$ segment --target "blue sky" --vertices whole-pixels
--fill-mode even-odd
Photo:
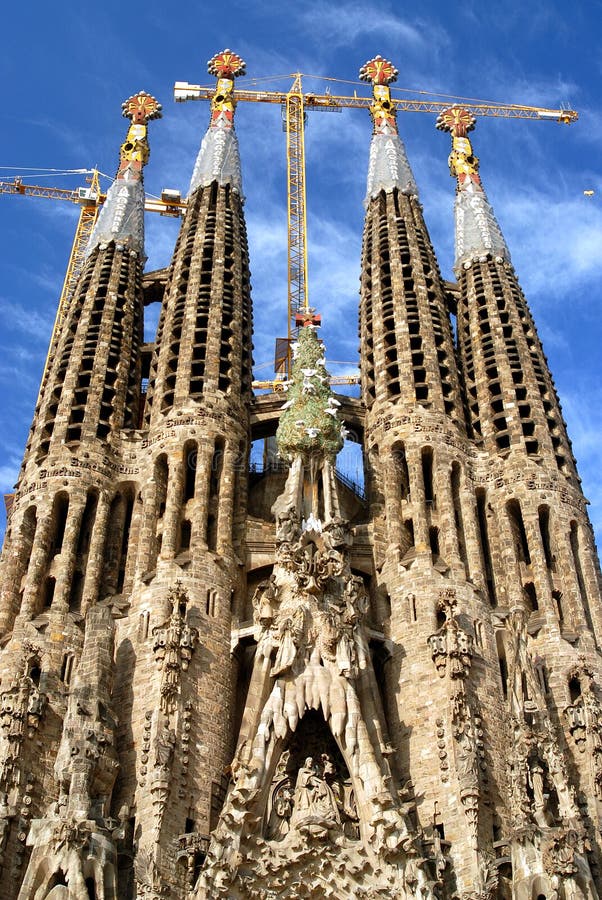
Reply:
[[[508,243],[521,282],[534,313],[562,401],[598,536],[602,536],[602,472],[599,464],[602,412],[598,389],[601,339],[600,302],[602,291],[602,172],[600,168],[602,54],[599,43],[602,2],[500,1],[490,7],[478,2],[339,2],[232,2],[220,5],[180,0],[172,14],[166,2],[36,3],[27,4],[27,25],[17,4],[4,11],[0,74],[5,91],[0,116],[3,137],[0,166],[68,169],[94,166],[113,176],[126,126],[120,111],[122,100],[144,88],[163,102],[164,119],[150,124],[151,159],[146,171],[146,191],[158,195],[164,186],[186,190],[209,110],[205,103],[174,104],[172,97],[174,80],[210,84],[205,61],[227,45],[246,58],[248,79],[298,71],[356,81],[359,67],[376,52],[391,59],[400,71],[397,87],[499,101],[556,107],[565,103],[580,111],[580,122],[569,127],[545,122],[480,119],[473,137],[484,183]],[[32,414],[77,215],[72,204],[0,196],[0,390],[0,490],[9,491],[16,478]],[[311,113],[307,131],[307,157],[310,302],[322,311],[328,360],[333,374],[352,370],[357,360],[357,302],[363,204],[371,126],[367,111],[349,110],[338,115]],[[286,193],[284,140],[277,106],[240,104],[237,114],[251,255],[257,375],[269,378],[274,336],[286,334]],[[444,277],[452,277],[454,184],[447,170],[448,138],[435,130],[432,116],[402,113],[399,122]],[[178,224],[155,215],[147,217],[147,269],[166,265],[172,251]],[[43,182],[74,187],[82,181],[48,175]],[[284,77],[265,86],[284,90],[291,82]],[[308,80],[307,89],[322,90],[325,84]]]

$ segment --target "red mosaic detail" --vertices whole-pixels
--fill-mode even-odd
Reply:
[[[150,120],[162,117],[162,105],[151,95],[142,91],[129,98],[122,104],[123,116],[130,119],[134,124],[145,124]]]
[[[218,78],[224,77],[233,78],[246,74],[246,63],[241,57],[229,49],[225,50],[217,54],[207,63],[209,75],[210,74]]]
[[[359,76],[361,80],[374,84],[380,84],[389,85],[397,80],[398,71],[391,62],[378,55],[366,63],[359,69]]]
[[[440,130],[449,132],[456,137],[462,137],[474,129],[476,120],[473,114],[464,108],[453,106],[444,111],[437,116],[436,127]]]

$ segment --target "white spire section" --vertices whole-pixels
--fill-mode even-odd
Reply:
[[[510,261],[510,254],[500,228],[484,190],[473,182],[465,182],[457,191],[455,203],[455,265],[459,267],[466,263],[469,264],[482,256],[489,255]]]
[[[189,196],[200,187],[204,187],[216,180],[221,187],[229,184],[233,190],[242,196],[242,183],[239,150],[237,137],[232,124],[222,113],[210,126],[203,138],[193,171],[189,191]]]
[[[86,249],[86,257],[99,245],[113,241],[126,244],[141,254],[144,248],[144,213],[145,195],[142,181],[126,172],[123,178],[117,180],[111,185]]]
[[[373,134],[371,142],[367,186],[366,203],[378,195],[379,191],[392,192],[396,187],[401,193],[418,197],[418,191],[402,140],[397,133],[380,133]]]

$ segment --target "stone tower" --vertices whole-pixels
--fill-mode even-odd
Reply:
[[[458,106],[441,113],[437,127],[451,134],[450,172],[456,179],[456,283],[444,282],[424,220],[416,183],[398,129],[390,88],[398,73],[389,61],[375,56],[359,73],[372,86],[372,122],[360,289],[361,399],[333,395],[313,309],[302,317],[287,392],[253,396],[250,281],[235,114],[235,80],[246,68],[241,58],[227,49],[208,62],[217,84],[170,269],[144,275],[142,170],[148,159],[147,122],[161,114],[157,100],[141,92],[123,104],[130,125],[117,174],[87,249],[87,259],[47,365],[7,528],[0,585],[0,900],[323,897],[440,900],[598,900],[601,891],[602,759],[602,612],[599,565],[571,447],[541,343],[484,188],[469,137],[475,119]],[[336,456],[350,432],[364,443],[365,493],[361,496],[337,476]],[[145,299],[163,297],[156,340],[150,349],[141,339]],[[259,471],[249,465],[251,442],[274,438],[279,451]]]

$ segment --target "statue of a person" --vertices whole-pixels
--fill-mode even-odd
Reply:
[[[284,613],[278,624],[279,646],[273,668],[271,672],[272,676],[280,674],[291,667],[297,655],[297,651],[302,644],[305,630],[305,610],[303,606],[299,606],[290,614]]]
[[[268,826],[268,838],[272,840],[282,840],[290,830],[290,821],[293,808],[293,789],[289,779],[285,779],[275,790],[272,801],[272,806]]]
[[[457,755],[457,768],[461,791],[478,790],[479,785],[477,748],[468,726],[465,725],[457,738],[458,742]]]
[[[275,614],[275,604],[277,593],[274,573],[269,578],[260,582],[255,591],[252,600],[252,604],[254,612],[254,620],[264,628],[269,628],[273,621]]]
[[[176,735],[174,730],[169,728],[168,722],[166,722],[159,730],[156,741],[155,756],[155,765],[160,768],[169,769],[173,758],[176,742]]]

